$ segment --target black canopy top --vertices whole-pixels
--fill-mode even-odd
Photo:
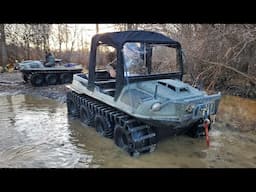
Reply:
[[[100,44],[105,44],[121,49],[124,43],[129,42],[140,42],[162,44],[171,44],[175,46],[176,47],[180,47],[180,43],[176,41],[175,41],[168,37],[162,34],[155,32],[139,30],[135,30],[137,31],[130,31],[112,32],[100,34],[97,34],[93,37],[92,42],[97,44],[95,46],[99,45]]]
[[[97,47],[102,44],[114,47],[117,51],[117,63],[116,68],[117,72],[116,81],[116,85],[115,100],[118,98],[124,85],[126,84],[126,80],[124,79],[123,54],[121,51],[123,46],[126,42],[137,42],[153,44],[165,44],[172,47],[180,50],[181,48],[180,43],[162,34],[155,32],[140,30],[134,30],[130,31],[113,32],[98,34],[94,35],[91,42],[91,46],[89,62],[89,66],[88,89],[93,90],[95,86],[96,72],[95,74],[96,64],[96,57]],[[179,57],[180,63],[182,69],[182,63],[180,55]],[[181,74],[178,74],[180,79],[182,79],[182,71]],[[152,78],[151,76],[145,78]],[[175,77],[176,78],[177,74]]]

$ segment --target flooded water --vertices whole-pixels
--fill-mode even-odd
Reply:
[[[218,168],[235,167],[256,167],[256,134],[254,130],[250,131],[240,131],[229,129],[224,122],[218,122],[222,117],[227,118],[224,113],[228,111],[231,113],[231,108],[236,106],[237,100],[232,97],[224,97],[221,103],[220,110],[220,114],[210,134],[210,147],[207,146],[204,138],[196,139],[183,136],[178,136],[169,138],[159,143],[155,152],[141,156],[137,158],[133,158],[114,145],[113,140],[105,138],[97,134],[94,128],[83,126],[78,120],[74,120],[67,118],[66,105],[55,101],[26,95],[18,95],[14,96],[0,96],[0,167],[23,168],[96,168],[100,167],[121,168],[189,168],[203,168],[214,167]],[[248,99],[249,105],[244,104],[249,114],[256,114],[256,102]],[[240,115],[236,109],[234,116]],[[239,100],[240,110],[243,103]],[[236,104],[230,102],[232,98]],[[255,122],[249,126],[255,126]]]

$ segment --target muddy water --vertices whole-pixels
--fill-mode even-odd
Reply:
[[[67,118],[66,104],[61,104],[56,101],[23,95],[17,95],[15,96],[4,96],[0,97],[0,167],[37,168],[95,168],[100,167],[123,168],[137,167],[144,168],[155,168],[159,167],[170,168],[185,168],[189,167],[193,168],[218,167],[216,168],[235,167],[256,167],[256,134],[254,130],[250,131],[241,131],[230,129],[232,122],[227,126],[229,124],[218,119],[224,118],[228,119],[224,113],[229,111],[231,116],[242,116],[236,109],[233,115],[231,107],[236,108],[237,98],[229,97],[224,97],[221,103],[220,109],[220,114],[215,125],[210,133],[210,147],[206,147],[205,138],[195,139],[183,136],[172,137],[160,142],[155,152],[141,156],[138,158],[131,158],[119,148],[115,146],[112,140],[104,138],[97,134],[94,128],[84,126],[77,120]],[[240,108],[244,106],[250,114],[255,114],[256,110],[256,102],[251,100],[239,100],[239,104]],[[256,126],[252,122],[249,126]]]

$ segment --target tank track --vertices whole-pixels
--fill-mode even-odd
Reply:
[[[97,125],[98,124],[102,124],[97,121],[101,121],[103,125],[101,126],[104,128],[97,132],[99,132],[104,136],[108,138],[113,138],[116,145],[121,148],[132,156],[138,156],[144,153],[152,152],[155,150],[157,141],[156,138],[156,134],[150,126],[145,124],[141,122],[137,119],[125,113],[103,103],[99,101],[89,97],[85,95],[80,95],[72,91],[67,93],[67,100],[68,116],[76,117],[84,120],[84,115],[82,111],[86,109],[87,111],[85,116],[87,116],[87,120],[85,124],[90,125],[96,126],[96,132],[98,127],[102,127]]]
[[[23,79],[25,82],[29,82],[28,81],[34,86],[50,85],[49,84],[45,79],[49,73],[50,74],[57,75],[57,79],[56,83],[53,83],[53,85],[57,84],[61,84],[70,83],[72,82],[73,76],[74,74],[79,73],[82,71],[80,70],[75,70],[69,71],[61,70],[53,70],[49,71],[38,71],[22,72],[23,74]],[[32,79],[34,75],[39,75],[43,76],[40,78],[43,78],[42,83],[41,82],[37,84],[37,83],[33,82],[37,80]],[[64,82],[62,82],[61,77],[62,75],[67,76],[68,76],[68,80]]]
[[[48,73],[46,74],[51,73],[77,73],[82,71],[82,69],[74,69],[72,70],[21,70],[22,73],[32,74],[33,73]]]

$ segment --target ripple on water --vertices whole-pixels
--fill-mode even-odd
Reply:
[[[206,146],[205,138],[200,138],[196,139],[182,136],[171,137],[165,140],[159,142],[155,152],[135,158],[130,157],[127,153],[120,149],[114,144],[113,140],[105,138],[97,134],[94,128],[82,125],[79,120],[75,119],[67,118],[67,114],[66,105],[52,100],[24,95],[17,95],[15,96],[3,96],[0,100],[0,111],[1,115],[0,120],[0,167],[9,167],[28,168],[32,167],[43,168],[78,168],[119,167],[123,168],[136,167],[147,167],[151,168],[165,167],[169,168],[178,167],[238,167],[256,167],[256,141],[255,133],[231,131],[220,124],[214,125],[210,133],[210,147]],[[227,110],[222,108],[221,112],[228,116]],[[236,107],[231,103],[226,101],[226,105]]]

